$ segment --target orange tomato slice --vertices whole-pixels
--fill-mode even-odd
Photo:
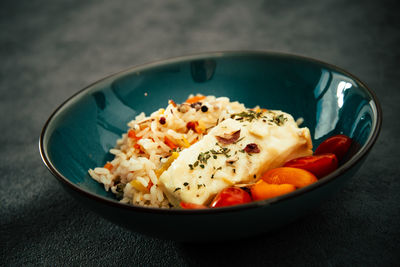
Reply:
[[[296,190],[296,186],[289,184],[270,184],[264,181],[264,180],[260,180],[250,188],[253,200],[262,200],[271,198],[286,194]]]
[[[290,184],[298,188],[300,188],[311,184],[317,181],[316,176],[310,172],[303,169],[296,168],[290,167],[280,167],[269,170],[262,175],[261,179],[270,184]]]

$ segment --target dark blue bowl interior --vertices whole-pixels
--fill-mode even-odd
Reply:
[[[315,149],[326,137],[341,133],[351,136],[357,145],[351,151],[352,156],[361,153],[366,143],[370,141],[377,124],[377,107],[372,94],[363,84],[350,74],[333,66],[321,62],[300,57],[280,54],[235,52],[237,53],[218,53],[185,57],[137,67],[106,78],[86,88],[65,102],[50,118],[44,129],[42,139],[42,153],[57,174],[84,191],[116,201],[112,194],[106,192],[102,186],[90,178],[87,172],[89,168],[100,166],[113,157],[107,151],[115,146],[116,141],[122,133],[127,131],[126,123],[143,111],[147,115],[159,108],[166,106],[169,98],[182,103],[190,93],[200,93],[206,95],[225,96],[243,103],[248,107],[259,106],[270,109],[279,109],[292,114],[295,119],[301,117],[305,119],[303,125],[310,129]]]

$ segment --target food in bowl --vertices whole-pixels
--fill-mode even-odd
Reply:
[[[107,162],[104,166],[89,170],[90,177],[103,184],[106,190],[111,190],[121,202],[138,205],[164,208],[177,207],[186,207],[183,203],[204,206],[210,204],[214,197],[224,190],[233,186],[239,188],[254,186],[252,190],[254,199],[266,199],[256,190],[260,189],[263,174],[267,171],[279,167],[293,159],[312,155],[312,144],[308,127],[300,128],[291,115],[281,111],[257,108],[249,109],[238,102],[232,102],[226,97],[191,95],[185,102],[179,105],[170,99],[166,109],[158,109],[147,118],[143,112],[127,125],[131,128],[117,142],[117,146],[109,151],[116,156],[111,162]],[[292,191],[297,187],[284,184],[271,189],[278,194]],[[309,179],[308,184],[316,181],[315,175],[303,170],[295,170],[295,172],[305,172],[314,179]],[[213,201],[212,207],[220,206]]]
[[[382,112],[374,93],[358,79],[344,70],[317,60],[282,54],[258,52],[224,52],[188,56],[132,68],[103,79],[86,88],[70,98],[53,113],[45,124],[40,139],[40,150],[44,163],[60,183],[78,202],[113,222],[138,232],[160,238],[184,241],[219,241],[250,236],[273,230],[297,219],[326,201],[349,181],[363,163],[377,139],[381,126]],[[113,155],[108,152],[127,129],[126,124],[142,111],[148,116],[154,111],[163,106],[161,100],[166,103],[170,96],[178,103],[184,102],[186,96],[198,89],[205,95],[215,95],[226,96],[252,107],[258,104],[271,109],[280,109],[292,114],[294,118],[304,117],[304,125],[310,129],[314,148],[326,137],[341,133],[351,136],[354,143],[337,170],[314,183],[278,197],[234,206],[196,210],[154,208],[117,202],[114,195],[90,177],[86,170],[113,161]],[[221,204],[234,203],[249,198],[226,198],[227,193],[236,192],[237,185],[226,188],[221,198],[226,200]],[[154,227],[156,222],[162,222],[163,227]],[[290,183],[290,178],[280,179]]]

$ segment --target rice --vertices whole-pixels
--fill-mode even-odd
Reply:
[[[105,190],[113,192],[122,203],[151,207],[170,208],[170,204],[164,193],[159,186],[158,176],[167,169],[179,152],[198,141],[220,122],[228,118],[233,114],[245,110],[244,105],[237,102],[230,102],[229,98],[212,96],[190,95],[187,102],[178,105],[170,100],[168,105],[165,109],[161,108],[147,117],[143,112],[128,123],[129,130],[116,142],[116,147],[108,151],[115,156],[112,161],[108,162],[102,167],[97,167],[88,171],[91,177],[98,182],[104,185]]]

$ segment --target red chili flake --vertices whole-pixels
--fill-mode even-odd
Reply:
[[[253,143],[250,143],[249,145],[248,143],[244,149],[245,152],[250,153],[259,153],[260,151],[260,149],[259,149],[257,144]]]
[[[200,124],[196,121],[192,121],[188,122],[186,126],[188,130],[193,129],[191,130],[196,131],[196,127]]]
[[[163,125],[166,123],[166,118],[165,117],[161,117],[159,120],[159,123]]]
[[[219,142],[226,145],[227,144],[231,144],[235,142],[239,139],[240,135],[240,130],[237,130],[237,131],[227,134],[225,133],[223,137],[219,136],[216,136],[216,137],[218,141]]]

